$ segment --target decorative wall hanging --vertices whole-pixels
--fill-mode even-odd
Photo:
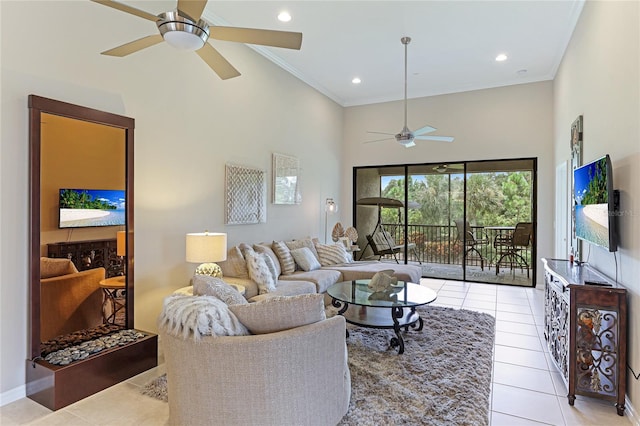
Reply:
[[[225,164],[225,224],[253,224],[266,222],[266,172],[260,169],[242,165]]]
[[[272,202],[275,204],[301,204],[300,179],[300,166],[298,158],[281,154],[273,153],[273,197]]]

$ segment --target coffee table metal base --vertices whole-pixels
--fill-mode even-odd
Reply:
[[[398,354],[404,354],[404,340],[401,333],[401,328],[404,327],[406,333],[411,328],[417,331],[421,331],[423,327],[423,320],[416,311],[415,307],[378,307],[351,305],[351,304],[332,298],[332,305],[339,309],[338,314],[343,316],[347,322],[359,326],[371,328],[390,329],[394,329],[395,337],[391,338],[390,343],[391,347],[398,348]]]

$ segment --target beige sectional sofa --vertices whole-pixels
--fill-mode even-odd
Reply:
[[[242,244],[232,247],[228,251],[227,260],[219,263],[224,275],[224,281],[230,284],[242,285],[245,289],[244,297],[251,301],[257,301],[269,296],[288,296],[309,293],[325,293],[328,288],[336,282],[371,278],[376,273],[383,270],[393,270],[394,274],[399,280],[418,283],[422,273],[420,266],[373,261],[349,261],[349,256],[342,262],[333,263],[317,253],[323,249],[336,249],[340,244],[324,245],[311,238],[304,239],[282,242],[275,241],[271,243],[247,244]],[[275,284],[275,289],[261,294],[258,283],[252,279],[244,254],[248,250],[262,254],[271,258],[276,270],[277,280]],[[282,249],[283,243],[292,251],[297,247],[315,248],[312,252],[320,264],[319,268],[306,271],[301,269],[296,261],[296,270],[292,272],[285,272],[285,262],[283,258]],[[276,246],[280,248],[280,252],[273,250]]]

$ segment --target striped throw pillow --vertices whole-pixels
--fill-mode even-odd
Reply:
[[[279,260],[281,268],[282,275],[289,275],[295,273],[295,263],[289,249],[286,244],[282,241],[273,241],[272,248]]]
[[[343,244],[339,242],[339,244],[328,245],[324,244],[316,244],[316,248],[319,258],[321,266],[327,266],[345,263],[350,263],[350,257],[347,252]]]

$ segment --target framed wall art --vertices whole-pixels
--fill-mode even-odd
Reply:
[[[266,172],[258,168],[246,166],[230,164],[225,164],[225,224],[231,225],[238,224],[249,224],[266,223]]]
[[[301,204],[300,178],[300,163],[298,158],[281,154],[273,153],[273,195],[272,200],[273,204]]]

